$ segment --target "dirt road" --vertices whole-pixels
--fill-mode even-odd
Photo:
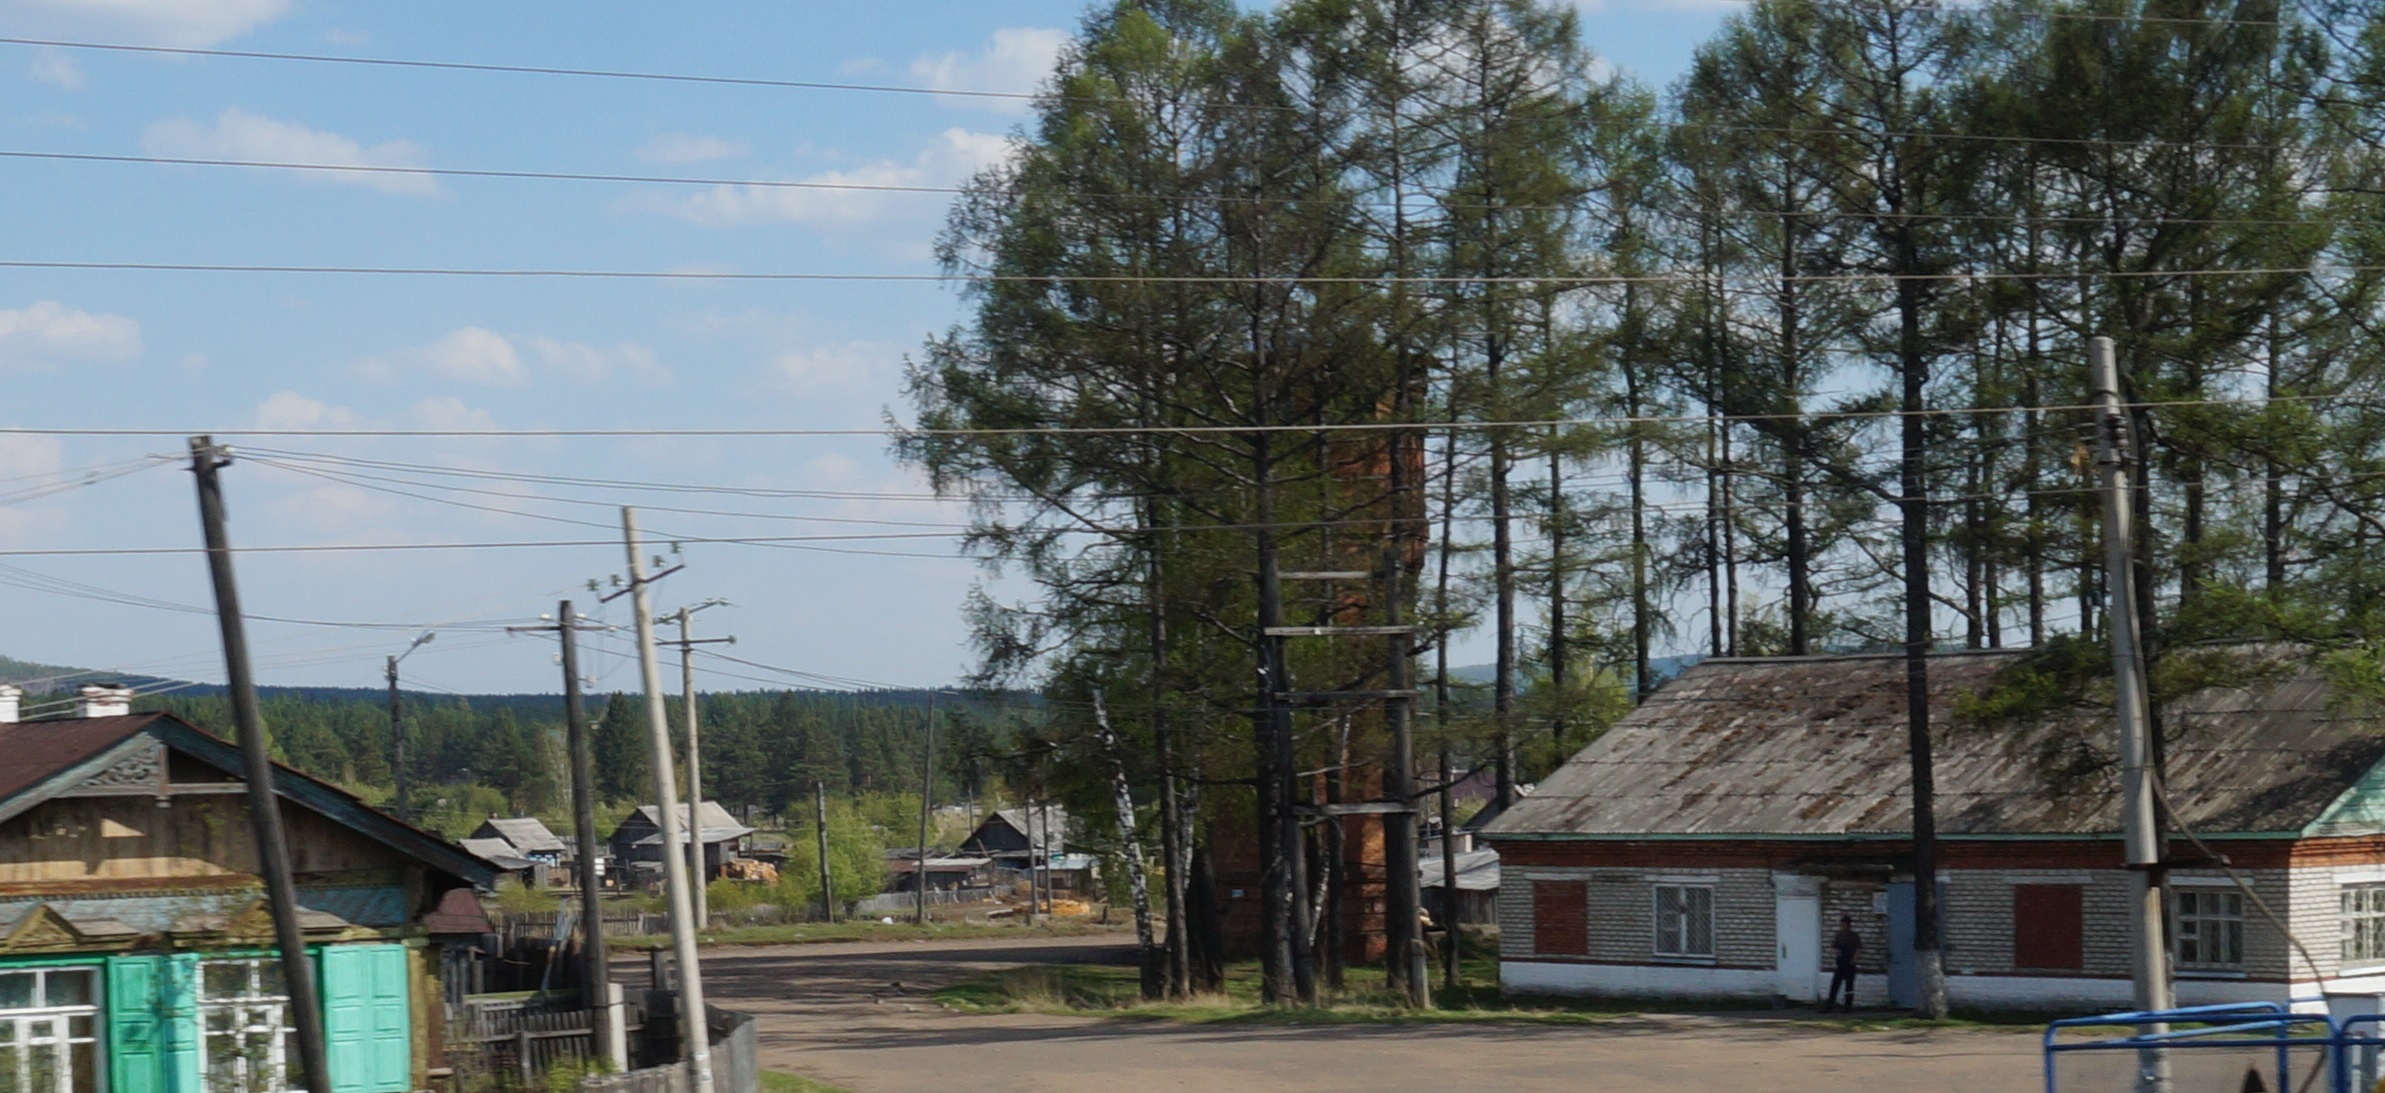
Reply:
[[[1754,1093],[1868,1093],[1894,1081],[1897,1088],[2021,1093],[2039,1088],[2035,1038],[2021,1031],[1844,1033],[1771,1020],[1680,1016],[1624,1019],[1596,1026],[1466,1025],[1436,1026],[1199,1026],[1027,1015],[970,1016],[951,1013],[924,997],[927,990],[986,969],[1030,963],[1131,962],[1131,946],[1106,939],[1018,940],[817,945],[710,950],[708,991],[718,1003],[757,1014],[764,1063],[867,1093],[1138,1093],[1153,1090],[1449,1091],[1453,1089],[1645,1091],[1726,1090]]]

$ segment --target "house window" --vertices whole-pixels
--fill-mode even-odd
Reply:
[[[283,1093],[304,1088],[291,1042],[293,1031],[282,968],[278,958],[204,961],[199,1006],[203,1027],[202,1049],[206,1088],[213,1093]]]
[[[1715,954],[1713,922],[1713,887],[1709,885],[1659,884],[1654,889],[1655,917],[1655,955],[1691,958],[1712,958]]]
[[[2385,963],[2385,884],[2348,885],[2341,890],[2341,960],[2345,966],[2361,966]]]
[[[2175,891],[2173,907],[2176,958],[2181,969],[2230,970],[2241,968],[2243,961],[2243,893],[2233,890],[2181,888]]]
[[[2013,886],[2013,961],[2015,969],[2079,971],[2083,969],[2083,938],[2082,887],[2078,885],[2022,884]]]
[[[101,1089],[99,1067],[97,970],[86,966],[0,971],[0,1089],[33,1093],[97,1093]]]

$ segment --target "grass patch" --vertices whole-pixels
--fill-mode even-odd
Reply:
[[[1005,969],[966,979],[932,994],[936,1001],[958,1011],[976,1013],[1024,1012],[1202,1023],[1369,1024],[1500,1022],[1578,1025],[1608,1021],[1645,1011],[1632,1000],[1508,998],[1496,989],[1496,948],[1486,939],[1469,937],[1462,953],[1458,988],[1441,990],[1436,966],[1436,1009],[1411,1011],[1386,989],[1384,971],[1378,966],[1348,968],[1340,989],[1319,988],[1324,1002],[1316,1008],[1272,1007],[1262,1002],[1262,979],[1257,961],[1238,962],[1227,967],[1222,991],[1184,1002],[1146,1002],[1141,999],[1137,969],[1117,966],[1043,965]]]
[[[1082,922],[1043,920],[1035,924],[935,923],[923,927],[904,922],[888,924],[872,920],[832,923],[797,923],[733,928],[706,932],[699,936],[700,945],[739,946],[878,941],[958,940],[1019,937],[1066,937],[1089,936],[1120,932],[1124,927]],[[612,944],[621,949],[665,949],[672,943],[668,934],[657,934],[617,938]]]
[[[763,1093],[848,1093],[842,1088],[788,1073],[764,1070],[759,1073],[759,1085]]]

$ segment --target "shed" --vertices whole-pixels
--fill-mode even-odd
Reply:
[[[661,860],[662,837],[659,806],[645,805],[639,807],[621,822],[608,839],[613,857],[626,865],[624,876],[636,876],[649,864],[658,871]],[[716,877],[723,862],[737,858],[741,853],[745,839],[755,830],[739,822],[715,801],[705,800],[701,808],[701,831],[694,833],[704,847],[705,879]],[[683,802],[679,807],[682,847],[690,836],[687,805]]]
[[[474,839],[502,839],[520,856],[544,865],[560,865],[572,859],[571,845],[552,832],[542,821],[535,817],[501,818],[492,815],[471,834]]]
[[[1455,853],[1456,881],[1454,885],[1445,880],[1443,862],[1439,853],[1428,853],[1420,860],[1420,879],[1424,903],[1436,924],[1486,925],[1496,922],[1496,903],[1501,881],[1500,859],[1497,850],[1486,848]]]

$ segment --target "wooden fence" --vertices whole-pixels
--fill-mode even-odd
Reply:
[[[452,1059],[473,1076],[499,1086],[540,1087],[546,1073],[562,1065],[585,1067],[600,1056],[595,1028],[599,1015],[577,1007],[577,996],[531,993],[467,998],[450,1025],[449,1040]],[[645,1024],[641,1007],[634,1001],[625,1001],[624,1023],[634,1048]]]

